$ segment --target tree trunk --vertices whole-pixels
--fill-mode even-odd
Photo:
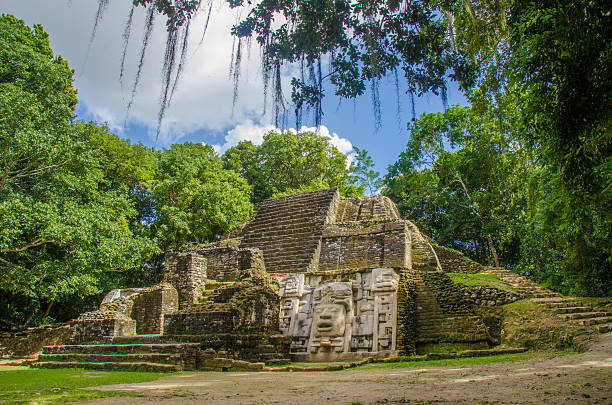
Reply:
[[[54,302],[52,299],[48,304],[46,309],[41,319],[43,319],[47,317],[50,312],[51,309],[54,303]]]
[[[495,267],[499,267],[499,260],[497,252],[494,246],[493,239],[490,233],[487,233],[486,236],[492,256],[493,256]],[[464,191],[469,200],[471,200],[471,196],[465,183],[459,174],[455,172],[455,176],[461,184]],[[484,222],[478,211],[478,207],[476,203],[473,203],[472,210],[475,215],[479,218],[481,223],[484,228]]]
[[[495,267],[500,267],[498,255],[494,246],[493,240],[491,234],[486,234],[489,247],[493,256],[494,260]]]

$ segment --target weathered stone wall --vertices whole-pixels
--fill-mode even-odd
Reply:
[[[431,243],[422,235],[417,226],[408,220],[404,220],[407,229],[411,237],[411,258],[412,268],[418,270],[441,270],[441,266],[435,251]]]
[[[519,298],[518,296],[505,291],[489,287],[481,286],[470,287],[466,286],[461,288],[465,297],[472,300],[476,305],[491,306],[500,306],[517,301]]]
[[[378,195],[374,196],[361,198],[340,198],[335,218],[335,223],[366,221],[392,221],[401,219],[397,209],[391,200],[387,197]]]
[[[264,260],[262,250],[251,248],[223,247],[215,247],[211,248],[198,249],[196,253],[206,259],[206,278],[221,281],[238,281],[244,278],[253,276],[252,274],[261,272],[265,270]]]
[[[0,333],[0,358],[16,358],[31,357],[41,352],[44,346],[55,345],[62,345],[68,343],[73,333],[73,327],[69,324],[59,324],[55,325],[45,325],[38,327],[26,329],[22,331],[11,333]]]
[[[146,291],[134,296],[131,314],[131,318],[136,321],[136,332],[139,334],[163,334],[163,320],[165,315],[178,311],[178,294],[175,288],[168,284],[162,283]]]
[[[432,244],[433,248],[434,248],[444,272],[463,273],[478,273],[483,271],[484,267],[478,263],[468,258],[460,252],[456,250],[434,244]]]
[[[169,314],[164,317],[164,333],[175,335],[194,335],[232,333],[241,334],[248,334],[252,333],[269,334],[278,333],[278,325],[280,300],[274,289],[267,285],[260,285],[247,281],[229,284],[217,289],[207,302],[178,312],[174,314]]]
[[[326,226],[323,232],[318,267],[319,271],[384,267],[393,267],[397,268],[410,267],[410,238],[407,232],[403,220],[394,222],[374,223],[333,224]]]
[[[119,312],[99,310],[82,314],[73,322],[74,326],[74,332],[71,338],[71,343],[75,344],[87,342],[105,342],[113,337],[118,336],[132,335],[136,333],[136,321]]]
[[[488,337],[486,328],[482,321],[475,313],[471,302],[465,298],[458,285],[454,284],[446,275],[440,272],[410,271],[407,275],[414,290],[414,304],[415,308],[414,319],[414,333],[415,349],[418,354],[436,350],[436,346],[452,343],[452,347],[445,347],[444,350],[475,348],[488,348]],[[409,352],[407,347],[402,351]]]
[[[168,252],[165,257],[166,263],[164,282],[173,285],[176,289],[178,293],[179,305],[180,309],[187,308],[193,305],[202,294],[201,286],[204,284],[207,276],[207,264],[205,258],[193,252],[182,253]]]

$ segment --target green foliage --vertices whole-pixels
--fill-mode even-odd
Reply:
[[[366,150],[357,147],[353,147],[355,154],[353,162],[351,164],[350,171],[353,175],[353,183],[358,184],[365,189],[367,189],[370,195],[375,195],[382,185],[382,180],[380,177],[380,173],[373,169],[374,165],[373,159],[368,154]]]
[[[510,21],[514,29],[511,39],[513,56],[508,71],[513,79],[529,91],[522,113],[522,120],[527,128],[525,138],[538,147],[538,154],[543,164],[542,171],[534,174],[529,183],[535,197],[527,212],[528,218],[524,228],[525,238],[523,245],[525,266],[536,278],[575,294],[590,295],[612,295],[612,124],[612,111],[609,106],[612,95],[612,84],[609,79],[612,72],[612,15],[606,2],[582,1],[516,1]]]
[[[290,131],[282,133],[271,132],[265,136],[262,145],[256,146],[247,141],[227,150],[222,157],[226,168],[238,172],[253,188],[251,200],[255,203],[259,203],[268,198],[293,194],[304,191],[310,191],[338,187],[342,195],[351,197],[363,195],[363,187],[351,184],[350,169],[347,168],[346,156],[340,152],[330,143],[328,138],[312,132],[296,133]]]
[[[157,250],[149,239],[135,235],[129,228],[127,219],[137,214],[125,193],[104,184],[99,153],[88,145],[95,125],[73,124],[73,110],[76,103],[75,91],[72,87],[72,71],[61,57],[54,58],[48,44],[48,36],[39,25],[33,31],[12,16],[1,16],[0,22],[0,150],[2,155],[0,181],[0,289],[3,294],[26,296],[30,301],[47,302],[46,316],[52,303],[70,295],[83,296],[98,292],[99,276],[105,272],[127,270]],[[29,314],[21,320],[27,322],[34,314]]]
[[[529,360],[534,358],[543,357],[550,354],[546,353],[528,352],[522,352],[524,353],[506,354],[478,357],[472,357],[436,360],[419,360],[382,363],[373,363],[360,366],[360,369],[366,370],[411,368],[456,366],[462,366],[499,363]]]
[[[385,194],[393,199],[404,217],[412,219],[441,245],[457,249],[478,261],[494,263],[497,250],[502,249],[499,255],[501,263],[515,262],[518,252],[517,231],[510,226],[524,205],[521,180],[530,156],[513,137],[508,128],[500,128],[497,120],[472,108],[455,106],[442,113],[426,114],[410,126],[411,134],[407,147],[385,177]]]
[[[165,373],[119,372],[94,372],[81,369],[32,369],[24,367],[10,366],[0,366],[0,386],[4,387],[0,395],[0,403],[42,403],[49,404],[82,401],[106,397],[132,395],[124,392],[114,391],[83,390],[83,388],[105,385],[151,381],[169,375]]]
[[[493,274],[477,273],[473,274],[459,273],[445,273],[454,283],[471,287],[479,286],[488,287],[516,294],[518,292],[513,287],[499,279],[499,277]]]
[[[338,96],[353,98],[365,94],[367,86],[371,84],[374,100],[378,99],[378,80],[387,75],[403,72],[409,92],[422,94],[432,91],[446,98],[447,82],[454,79],[466,90],[474,82],[477,66],[471,56],[459,52],[453,36],[447,35],[449,24],[448,11],[454,8],[454,3],[423,0],[407,2],[381,0],[369,1],[296,1],[290,0],[262,1],[226,0],[231,8],[248,7],[248,15],[231,29],[240,42],[255,39],[262,48],[265,93],[271,84],[277,118],[287,110],[282,97],[280,73],[281,65],[300,62],[301,74],[292,80],[292,98],[296,111],[297,128],[304,107],[314,110],[316,125],[320,124],[322,112],[321,101],[324,95],[322,81],[329,78]],[[188,24],[200,2],[192,0],[179,2],[144,0],[136,0],[135,5],[155,4],[157,11],[167,16],[168,31],[174,30],[179,26]],[[329,56],[329,73],[323,77],[321,60]],[[233,69],[240,69],[240,50],[233,59]]]
[[[181,145],[177,144],[159,154],[153,188],[156,202],[157,218],[156,224],[160,245],[164,250],[171,249],[177,250],[184,248],[190,243],[199,244],[212,241],[226,233],[234,226],[248,220],[252,214],[253,207],[248,198],[250,187],[235,171],[223,169],[223,163],[210,146],[206,145],[186,143]]]
[[[553,351],[567,350],[584,351],[593,332],[592,328],[579,325],[561,318],[555,312],[543,305],[537,304],[530,300],[522,300],[503,306],[503,319],[502,344],[513,347],[525,347],[531,349]]]

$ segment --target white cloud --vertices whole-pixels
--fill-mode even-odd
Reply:
[[[353,146],[351,142],[346,138],[342,138],[336,133],[330,133],[329,129],[324,125],[319,126],[321,127],[309,127],[303,126],[300,128],[300,132],[305,132],[309,131],[312,132],[316,132],[320,135],[330,138],[330,143],[336,147],[341,153],[346,154],[352,150]]]
[[[220,154],[224,153],[228,148],[235,146],[242,141],[250,141],[256,145],[261,145],[264,136],[271,131],[279,131],[274,125],[260,125],[254,124],[252,120],[247,120],[242,124],[236,125],[234,128],[228,131],[223,145],[213,145],[213,148]]]
[[[256,145],[261,145],[263,141],[263,137],[268,133],[272,131],[281,132],[281,130],[273,125],[263,125],[255,124],[252,120],[248,120],[241,124],[237,125],[226,133],[223,145],[212,145],[216,152],[220,154],[224,153],[228,149],[236,145],[242,141],[250,141]],[[329,138],[331,144],[335,146],[339,151],[347,156],[347,167],[353,160],[354,154],[350,153],[353,149],[352,143],[346,138],[341,137],[336,133],[332,133],[326,126],[322,125],[318,127],[310,127],[302,126],[299,132],[315,132],[322,136]],[[296,128],[290,128],[286,131],[296,132]]]
[[[46,0],[23,1],[3,1],[3,12],[13,13],[30,25],[41,23],[49,34],[52,48],[70,62],[70,66],[75,69],[75,85],[81,105],[95,120],[107,122],[115,131],[121,132],[124,126],[126,107],[136,72],[144,30],[145,9],[139,6],[135,9],[132,32],[128,48],[123,87],[119,82],[119,72],[122,49],[122,34],[131,1],[112,1],[99,25],[86,62],[86,56],[98,1],[53,2]],[[264,109],[259,50],[254,40],[250,53],[243,45],[238,102],[233,106],[233,83],[229,75],[233,39],[229,32],[237,17],[236,12],[229,9],[226,1],[219,1],[214,6],[204,41],[198,46],[202,35],[207,3],[203,2],[204,11],[192,22],[187,63],[170,108],[166,114],[158,144],[164,147],[181,140],[185,135],[198,131],[221,132],[241,121],[270,119],[261,115]],[[161,70],[166,39],[165,18],[157,14],[155,27],[147,51],[137,94],[127,123],[146,127],[151,137],[155,136],[161,86]]]

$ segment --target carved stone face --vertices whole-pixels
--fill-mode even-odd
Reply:
[[[313,325],[315,337],[339,337],[344,336],[346,326],[348,311],[351,307],[351,301],[352,291],[350,283],[335,282],[323,285],[315,290],[315,303],[313,311]]]
[[[337,337],[344,336],[346,319],[346,307],[342,304],[332,303],[323,304],[317,305],[314,310],[314,321],[313,326],[315,330],[314,336],[318,337]]]
[[[398,282],[399,276],[391,269],[374,269],[375,281],[373,290],[378,291],[396,291],[398,286]]]

